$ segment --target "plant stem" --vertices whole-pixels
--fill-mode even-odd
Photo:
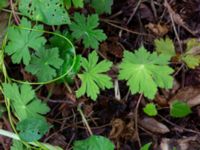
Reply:
[[[143,97],[143,94],[140,94],[138,101],[136,106],[134,116],[135,114],[135,126],[136,134],[139,146],[140,147],[141,147],[141,143],[138,130],[138,112],[139,106]]]
[[[86,119],[84,114],[83,113],[82,109],[81,108],[81,104],[79,104],[77,109],[79,112],[86,127],[87,128],[90,135],[93,135],[92,131]]]
[[[16,140],[20,140],[19,136],[11,132],[1,129],[0,130],[0,135],[8,137]]]
[[[20,24],[17,16],[15,12],[13,4],[13,0],[10,0],[11,10],[15,21],[18,26]]]
[[[8,137],[12,139],[20,141],[20,139],[18,135],[12,132],[1,129],[0,130],[0,135]],[[48,150],[48,147],[54,147],[52,146],[46,143],[34,142],[28,142],[29,144],[34,146],[42,148],[44,150]],[[59,150],[63,150],[59,147],[55,147],[56,148]]]

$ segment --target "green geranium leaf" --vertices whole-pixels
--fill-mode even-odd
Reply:
[[[46,103],[41,102],[36,96],[34,91],[31,86],[27,84],[23,84],[20,86],[16,85],[18,84],[13,84],[3,83],[3,89],[5,97],[6,97],[11,100],[11,104],[14,109],[14,111],[19,119],[19,120],[23,120],[29,118],[36,118],[40,119],[45,118],[41,115],[47,114],[45,113],[49,112],[49,108],[46,104]]]
[[[60,76],[66,73],[71,67],[73,63],[74,59],[74,51],[75,51],[73,47],[64,39],[58,36],[54,36],[50,38],[51,47],[57,47],[59,48],[59,52],[60,56],[64,61],[62,65],[58,70],[58,76]],[[59,80],[59,82],[63,82],[65,81],[69,83],[73,83],[74,81],[74,77],[76,76],[80,69],[81,63],[81,56],[79,55],[76,56],[75,64],[71,71],[70,71],[68,75],[66,75],[63,79]],[[62,35],[66,37],[72,41],[72,37],[70,36],[68,32],[64,32]]]
[[[68,10],[72,5],[72,3],[74,7],[77,8],[83,8],[84,4],[84,1],[82,0],[64,0],[65,5]]]
[[[114,150],[114,144],[108,139],[102,136],[98,136],[94,135],[92,136],[87,139],[79,141],[75,141],[74,145],[73,146],[73,150]]]
[[[139,93],[143,93],[146,98],[152,99],[154,98],[156,93],[158,89],[158,87],[167,89],[172,88],[173,82],[173,77],[170,75],[173,73],[173,69],[168,66],[168,65],[170,58],[169,56],[163,54],[159,55],[158,56],[155,52],[151,54],[143,47],[140,48],[134,53],[127,51],[124,52],[124,57],[122,62],[119,66],[120,70],[119,75],[119,79],[123,80],[127,80],[127,85],[128,85],[130,89],[132,94]]]
[[[176,53],[174,45],[172,40],[168,38],[164,39],[156,39],[155,42],[156,51],[160,54],[164,54],[169,56],[172,57],[176,55]]]
[[[147,104],[143,109],[143,110],[147,115],[152,116],[156,116],[158,114],[155,104],[151,103]]]
[[[38,50],[35,55],[32,55],[32,58],[30,64],[25,67],[26,71],[27,71],[37,76],[38,80],[38,81],[42,82],[44,81],[48,81],[53,79],[53,77],[56,77],[57,73],[56,74],[56,69],[59,69],[63,63],[63,61],[60,57],[59,59],[59,53],[58,48],[54,48],[48,49],[42,48]]]
[[[69,24],[70,22],[70,20],[67,12],[64,7],[63,1],[61,0],[20,0],[19,5],[19,9],[22,14],[28,17],[33,20],[38,21],[40,21],[49,25],[56,25]]]
[[[190,114],[191,113],[192,113],[191,109],[189,105],[187,103],[176,100],[172,102],[170,106],[170,115],[173,117],[177,118],[181,118],[186,116]]]
[[[26,18],[22,18],[21,22],[19,26],[20,27],[11,26],[8,30],[8,44],[5,49],[5,52],[9,55],[11,55],[12,62],[15,63],[19,64],[22,60],[25,65],[28,65],[30,61],[31,57],[31,55],[29,49],[30,48],[36,51],[38,51],[38,49],[46,43],[46,39],[42,36],[43,34],[43,32],[31,31],[32,30],[31,29],[38,30],[43,30],[43,26],[41,25],[35,25],[32,29],[31,25],[31,21],[30,23]],[[22,29],[25,28],[27,29]],[[29,29],[30,29],[30,30],[26,30]]]
[[[74,16],[74,20],[70,26],[70,30],[72,31],[72,35],[75,39],[79,40],[83,40],[83,45],[84,43],[85,48],[91,48],[89,47],[96,49],[99,47],[99,42],[100,42],[104,41],[107,37],[103,31],[104,30],[99,29],[95,29],[98,27],[99,23],[99,18],[97,14],[90,15],[87,17],[86,18],[83,14],[75,13]]]
[[[19,132],[19,136],[23,141],[30,142],[36,141],[40,139],[49,129],[49,125],[47,123],[44,119],[28,118],[24,120],[23,120],[17,124],[17,129]]]
[[[93,100],[95,100],[97,99],[97,95],[100,93],[100,89],[109,89],[113,87],[113,85],[111,81],[111,79],[108,75],[104,74],[106,72],[111,68],[112,64],[112,63],[106,60],[100,61],[102,62],[97,63],[99,58],[95,50],[93,52],[89,54],[88,60],[84,58],[82,58],[82,66],[84,69],[83,73],[78,75],[78,76],[81,80],[82,83],[81,86],[76,93],[76,96],[79,97],[85,94]]]
[[[25,148],[21,141],[15,140],[14,139],[11,147],[11,150],[27,150],[29,149]]]
[[[200,54],[199,56],[200,43],[197,39],[193,38],[189,40],[188,40],[186,44],[187,45],[185,53],[180,56],[182,57],[180,57],[183,62],[188,66],[188,68],[193,69],[194,69],[199,66],[200,62]]]
[[[92,6],[93,7],[94,7],[97,13],[100,14],[106,13],[111,14],[111,7],[113,4],[113,0],[92,0],[91,4]]]
[[[199,66],[200,62],[200,55],[183,55],[181,58],[190,69],[194,69]]]

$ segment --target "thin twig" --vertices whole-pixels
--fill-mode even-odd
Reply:
[[[183,50],[180,38],[179,37],[178,32],[177,32],[175,24],[173,18],[172,14],[170,14],[170,18],[172,23],[173,29],[177,39],[181,52],[182,55],[183,51]]]
[[[101,21],[110,25],[114,27],[122,30],[130,33],[138,35],[149,36],[148,34],[138,32],[130,30],[130,29],[123,27],[120,26],[112,23],[108,20],[106,19],[101,19]]]
[[[140,148],[141,146],[141,141],[139,136],[138,127],[138,112],[139,106],[143,97],[143,94],[140,94],[137,104],[135,110],[135,115],[134,113],[135,117],[135,129],[138,142],[139,146]]]
[[[138,9],[142,1],[143,0],[139,0],[137,4],[136,5],[136,6],[133,11],[127,22],[127,26],[128,25],[134,16]]]
[[[10,0],[10,4],[13,16],[16,23],[17,25],[21,24],[19,22],[19,20],[15,12],[13,4],[13,0]]]
[[[79,104],[77,109],[79,112],[82,118],[83,122],[88,130],[89,134],[92,135],[93,135],[92,131],[88,123],[87,119],[86,119],[84,114],[83,113],[82,109],[81,108],[81,104]]]
[[[191,130],[193,129],[188,129],[184,127],[179,126],[174,123],[170,121],[164,117],[160,115],[158,115],[161,119],[173,126],[183,130],[187,132],[194,133],[200,135],[200,132],[199,131]]]

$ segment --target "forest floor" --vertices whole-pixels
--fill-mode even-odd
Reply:
[[[114,0],[111,14],[103,14],[99,16],[100,20],[100,27],[107,36],[107,40],[100,43],[98,53],[101,59],[106,59],[111,61],[115,66],[107,73],[112,77],[115,89],[107,89],[100,92],[96,101],[93,101],[85,95],[80,98],[76,98],[75,92],[81,83],[78,77],[73,78],[74,81],[71,85],[65,84],[52,83],[38,87],[34,84],[33,87],[38,89],[36,93],[38,98],[46,102],[50,108],[50,112],[46,115],[47,122],[53,126],[43,137],[40,141],[59,146],[67,150],[72,149],[73,141],[84,139],[90,136],[90,130],[95,135],[101,135],[110,139],[114,144],[116,150],[139,150],[142,145],[151,142],[153,150],[200,150],[200,67],[189,68],[184,62],[177,62],[178,56],[186,50],[186,42],[190,39],[195,39],[200,42],[200,0],[172,0],[168,1],[158,0]],[[117,64],[121,62],[125,50],[135,51],[142,45],[150,52],[155,51],[155,44],[154,40],[167,37],[172,40],[175,46],[177,56],[173,58],[171,65],[175,71],[173,74],[174,79],[173,88],[168,90],[164,89],[159,89],[154,100],[149,100],[140,94],[132,94],[127,86],[125,81],[117,79],[118,71]],[[5,60],[6,68],[9,76],[15,79],[34,81],[34,77],[25,71],[23,65],[13,64],[9,56],[5,56]],[[171,102],[178,99],[185,102],[191,106],[192,113],[182,118],[174,118],[170,116],[169,109]],[[2,40],[8,23],[11,7],[10,5],[0,11],[0,35]],[[148,102],[155,103],[159,113],[155,116],[151,117],[144,113],[143,109]],[[9,131],[13,131],[11,127],[7,113],[4,112],[0,121],[0,127]],[[81,43],[77,41],[76,46],[76,53],[87,57],[91,49],[85,49]],[[12,143],[12,139],[0,137],[1,149],[10,149]],[[93,11],[87,3],[83,8],[77,10],[86,14]],[[89,131],[77,108],[80,106],[89,126]],[[15,13],[18,17],[21,17],[16,6]],[[49,26],[44,28],[53,31],[54,27]],[[68,12],[72,14],[75,10],[72,7]],[[4,104],[4,99],[2,94],[0,103]],[[199,54],[200,47],[196,53]],[[15,19],[12,23],[16,24]],[[2,81],[4,77],[1,75]]]

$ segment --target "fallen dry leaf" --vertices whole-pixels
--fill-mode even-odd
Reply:
[[[109,135],[110,138],[112,139],[116,139],[120,138],[121,135],[125,127],[125,122],[123,120],[119,119],[115,119],[111,122],[112,124],[112,129]]]
[[[158,23],[159,24],[148,23],[150,24],[145,25],[146,28],[150,30],[150,31],[156,35],[161,37],[165,35],[169,32],[168,26],[166,25],[162,25]]]
[[[134,126],[134,122],[132,121],[131,121],[128,123],[127,124],[122,120],[118,118],[116,120],[115,118],[112,122],[112,129],[109,135],[110,138],[113,139],[118,139],[116,140],[120,139],[131,140],[135,140],[136,138]]]
[[[171,98],[169,102],[170,105],[173,101],[178,100],[185,102],[190,106],[192,107],[196,106],[200,104],[200,87],[188,86],[186,87],[185,87],[179,90],[176,95]]]
[[[170,131],[168,127],[165,125],[159,122],[153,118],[145,117],[144,119],[140,120],[139,121],[139,125],[149,131],[154,132],[152,133],[163,134],[168,133]]]

